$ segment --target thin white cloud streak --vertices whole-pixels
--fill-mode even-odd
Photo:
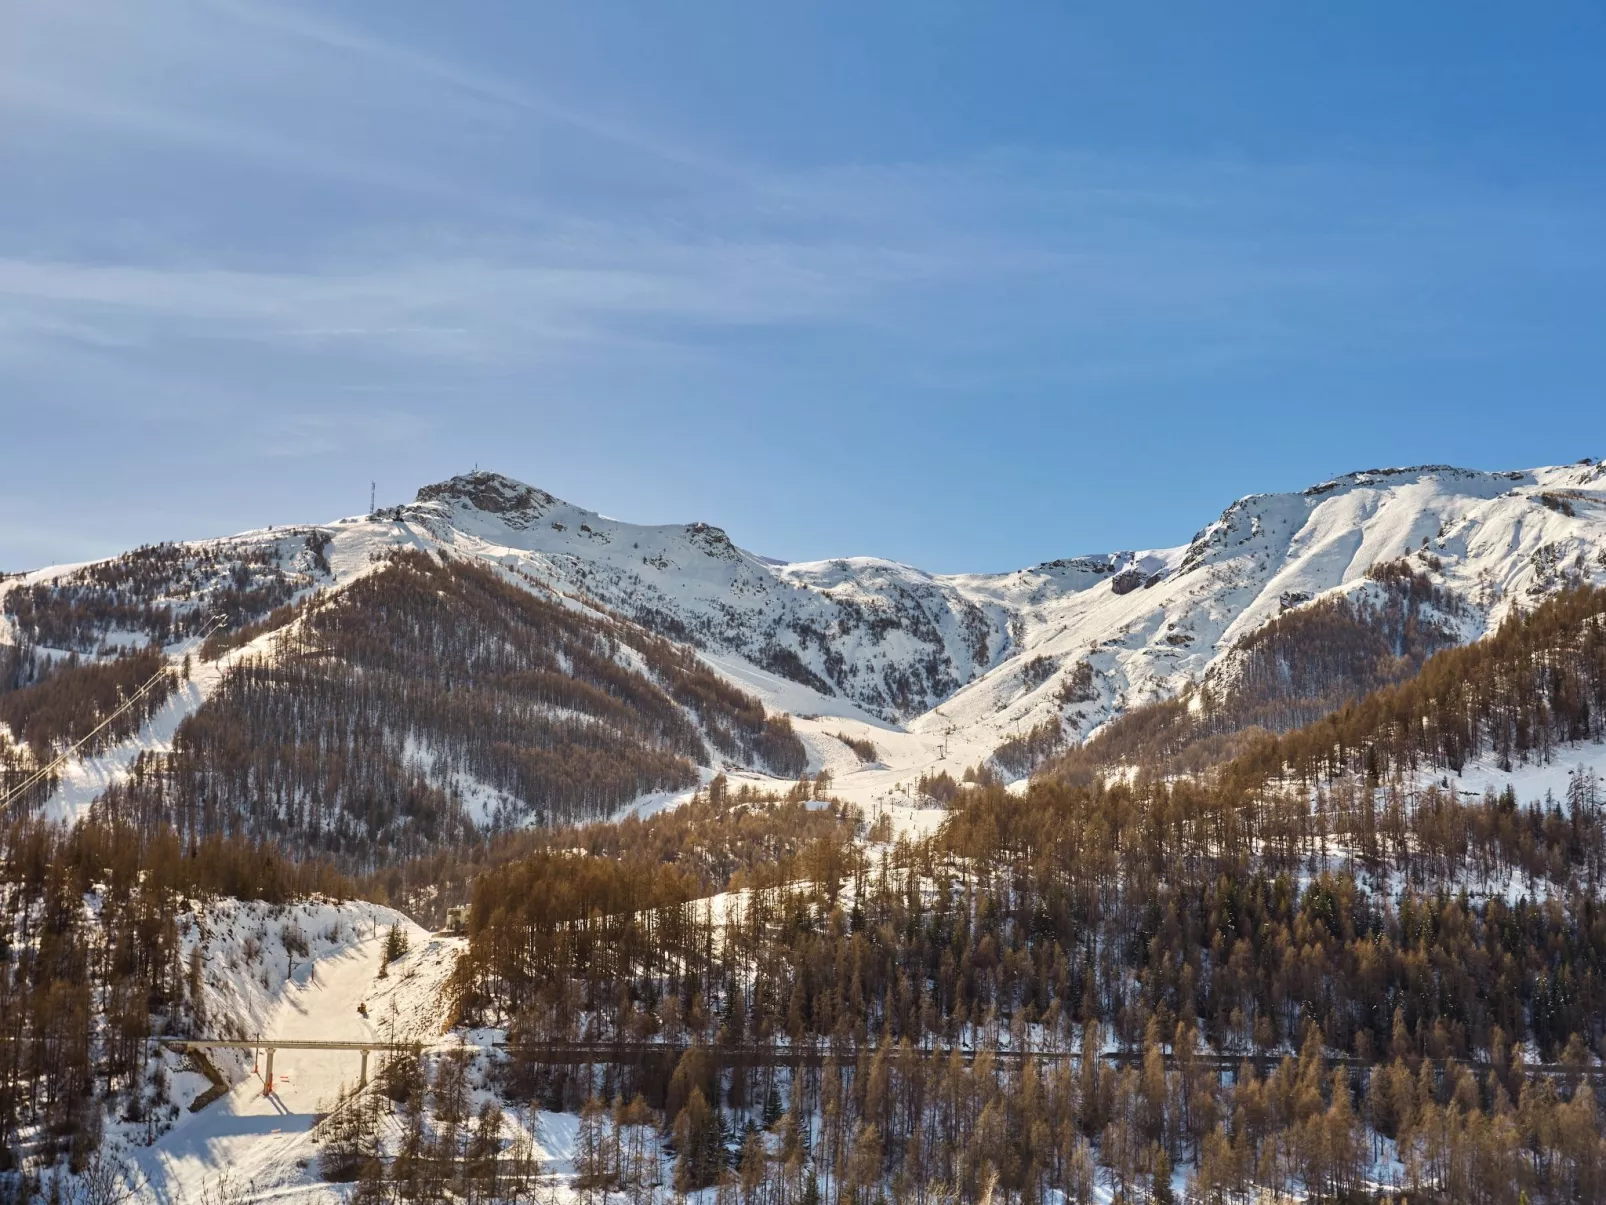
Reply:
[[[292,176],[310,177],[369,190],[390,190],[452,206],[467,216],[521,222],[552,216],[552,209],[527,196],[515,197],[489,191],[448,175],[414,170],[393,160],[320,145],[316,140],[282,134],[264,124],[226,119],[158,105],[90,83],[66,87],[23,71],[0,72],[0,114],[9,109],[15,116],[12,137],[17,137],[17,121],[32,121],[44,114],[71,125],[87,125],[119,137],[130,136],[217,157],[248,160]],[[0,141],[6,136],[0,125]]]
[[[497,163],[442,162],[452,138],[432,146],[414,136],[421,118],[481,132],[488,122],[544,149],[555,129],[583,138],[583,149],[552,150],[553,162],[656,178],[656,188],[675,191],[688,186],[746,187],[745,168],[689,147],[663,132],[632,129],[535,96],[530,90],[297,9],[227,0],[137,0],[111,5],[29,4],[24,0],[9,41],[0,40],[0,144],[41,140],[60,145],[52,125],[263,166],[287,179],[300,175],[375,192],[390,190],[437,204],[455,216],[522,224],[561,218],[564,205],[531,189],[510,190],[495,183]],[[673,169],[667,177],[647,163]]]
[[[210,7],[257,26],[367,58],[472,96],[567,126],[642,154],[708,172],[734,176],[742,171],[727,160],[690,148],[659,131],[649,132],[608,121],[532,93],[527,87],[376,37],[339,22],[292,7],[235,0],[205,0]]]
[[[1035,183],[952,167],[877,172],[848,188],[831,173],[776,182],[792,200],[794,238],[766,237],[751,211],[716,197],[695,218],[699,226],[729,232],[720,239],[665,220],[659,226],[574,223],[547,235],[473,235],[432,247],[393,232],[339,262],[264,271],[161,262],[113,264],[15,256],[0,258],[0,355],[36,337],[118,348],[205,339],[280,343],[291,356],[326,345],[364,345],[440,360],[507,363],[646,347],[710,332],[805,324],[850,327],[899,338],[939,329],[956,347],[989,345],[1005,356],[1022,323],[1055,324],[1065,332],[1159,332],[1247,350],[1314,336],[1313,322],[1336,307],[1375,306],[1374,320],[1430,329],[1432,313],[1411,311],[1412,295],[1479,272],[1489,247],[1511,245],[1511,231],[1543,226],[1520,269],[1539,276],[1569,270],[1569,215],[1440,205],[1426,237],[1414,212],[1432,202],[1403,190],[1382,226],[1366,219],[1312,236],[1298,229],[1306,199],[1279,173],[1228,173],[1226,188],[1188,186],[1210,174],[1179,172],[1168,186],[1149,180],[1146,202],[1133,206],[1130,191],[1040,176]],[[1057,205],[1059,222],[1049,229],[1007,230],[1008,205],[986,200],[994,188],[1025,194],[1032,208]],[[1004,210],[994,228],[968,226],[951,208],[957,207]],[[1172,195],[1186,214],[1165,212]]]
[[[931,276],[932,268],[918,257],[853,248],[800,248],[781,245],[649,246],[637,240],[629,253],[579,264],[572,244],[554,250],[544,265],[458,260],[398,261],[355,271],[276,273],[145,265],[106,265],[13,258],[0,259],[0,330],[13,339],[50,333],[115,346],[168,338],[232,338],[270,340],[349,339],[394,342],[418,352],[495,357],[532,338],[553,341],[606,340],[613,325],[654,318],[711,327],[743,327],[840,317],[882,289]]]

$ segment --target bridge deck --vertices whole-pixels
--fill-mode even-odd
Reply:
[[[514,1056],[555,1065],[617,1064],[626,1065],[677,1059],[690,1047],[680,1042],[552,1041],[497,1044],[492,1048]],[[215,1039],[172,1036],[150,1039],[177,1048],[216,1048],[298,1050],[411,1051],[426,1048],[430,1043],[415,1042],[251,1039]],[[830,1045],[766,1046],[717,1044],[701,1047],[712,1057],[730,1064],[804,1066],[822,1063],[832,1052]],[[1192,1058],[1194,1065],[1210,1071],[1235,1073],[1245,1062],[1264,1072],[1274,1068],[1286,1055],[1255,1052],[1233,1055],[1198,1052]],[[1016,1050],[988,1048],[985,1052],[998,1062],[1080,1062],[1080,1052],[1075,1050]],[[1523,1070],[1530,1075],[1567,1078],[1577,1077],[1599,1084],[1606,1083],[1606,1067],[1592,1066],[1582,1068],[1556,1063],[1527,1063]],[[967,1064],[984,1052],[971,1047],[922,1047],[915,1052],[924,1059],[944,1061],[957,1054]],[[1142,1051],[1103,1051],[1098,1058],[1118,1065],[1141,1062]],[[1377,1065],[1349,1056],[1327,1056],[1324,1064],[1361,1069]],[[875,1052],[875,1047],[836,1050],[837,1058],[849,1060]],[[1480,1074],[1491,1069],[1488,1061],[1473,1059],[1460,1064]],[[1168,1063],[1175,1057],[1167,1052]]]
[[[251,1039],[222,1039],[167,1036],[155,1036],[151,1041],[178,1049],[209,1048],[299,1050],[404,1051],[419,1049],[422,1044],[371,1040],[318,1040],[308,1039],[282,1040],[266,1037]]]

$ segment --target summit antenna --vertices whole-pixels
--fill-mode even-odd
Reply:
[[[369,515],[373,514],[376,509],[376,482],[371,481],[370,504]]]

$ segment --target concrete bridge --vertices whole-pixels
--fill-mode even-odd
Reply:
[[[549,1065],[625,1065],[662,1064],[669,1068],[691,1047],[683,1041],[656,1042],[552,1040],[498,1044],[493,1049]],[[178,1048],[228,1048],[266,1051],[265,1092],[272,1092],[274,1050],[359,1051],[362,1057],[359,1087],[366,1086],[369,1051],[421,1051],[427,1043],[371,1040],[342,1041],[160,1037],[151,1040]],[[727,1065],[820,1066],[831,1054],[842,1060],[856,1060],[860,1054],[873,1055],[877,1047],[847,1044],[833,1048],[829,1043],[789,1045],[715,1044],[699,1047],[712,1058]],[[1017,1050],[993,1048],[931,1046],[915,1048],[918,1057],[941,1062],[957,1055],[968,1064],[985,1051],[998,1062],[1080,1063],[1079,1050]],[[1235,1075],[1246,1062],[1265,1074],[1286,1057],[1281,1053],[1217,1054],[1200,1051],[1191,1056],[1195,1066],[1212,1073]],[[1534,1062],[1523,1065],[1526,1074],[1561,1079],[1577,1078],[1606,1087],[1606,1067]],[[1142,1051],[1101,1051],[1099,1059],[1120,1065],[1140,1063]],[[1350,1056],[1328,1056],[1323,1064],[1363,1070],[1376,1065]],[[1472,1059],[1459,1062],[1468,1069],[1481,1075],[1491,1069],[1488,1061]],[[1444,1060],[1429,1060],[1441,1067]],[[1175,1056],[1165,1054],[1168,1064]]]
[[[233,1039],[160,1036],[151,1038],[152,1042],[180,1050],[199,1049],[246,1049],[265,1052],[264,1095],[272,1094],[274,1081],[274,1059],[276,1050],[357,1051],[362,1056],[358,1088],[366,1086],[370,1051],[414,1051],[420,1049],[420,1044],[369,1040],[330,1040],[257,1038],[253,1039]]]

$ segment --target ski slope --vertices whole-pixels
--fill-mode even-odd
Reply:
[[[313,1125],[359,1078],[360,1054],[354,1051],[281,1051],[276,1054],[274,1092],[265,1094],[260,1063],[224,1096],[196,1114],[187,1114],[152,1147],[134,1153],[154,1200],[169,1202],[197,1201],[226,1174],[247,1200],[314,1203],[344,1200],[343,1191],[318,1179]],[[461,945],[459,939],[436,937],[389,910],[354,904],[343,906],[344,920],[359,931],[337,946],[300,964],[261,1007],[221,1011],[214,1023],[225,1028],[244,1027],[281,1040],[418,1040],[428,1045],[439,1042],[445,1020],[442,990]],[[379,978],[388,923],[401,923],[412,948]],[[371,1056],[370,1075],[378,1066],[378,1055]],[[367,1018],[358,1013],[358,1004],[367,1004]]]

